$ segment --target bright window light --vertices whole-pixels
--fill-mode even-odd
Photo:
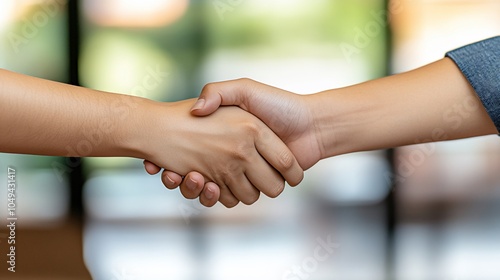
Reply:
[[[165,26],[179,19],[187,10],[188,4],[188,0],[144,0],[140,1],[130,0],[88,0],[83,2],[84,4],[83,8],[86,16],[95,23],[105,26],[132,27],[148,27]]]

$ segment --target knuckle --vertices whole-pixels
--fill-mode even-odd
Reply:
[[[242,203],[246,205],[251,205],[255,203],[259,198],[260,196],[260,192],[256,192],[253,194],[249,194],[251,195],[246,196],[244,200],[242,200]]]
[[[285,185],[283,180],[278,182],[274,183],[271,187],[267,192],[266,195],[270,197],[271,198],[275,198],[279,196],[284,190]]]
[[[295,159],[291,152],[284,150],[286,151],[282,151],[279,155],[279,164],[286,170],[291,169],[294,165]]]
[[[216,180],[217,184],[225,184],[226,182],[230,182],[234,181],[236,175],[241,173],[243,172],[239,161],[233,161],[235,160],[228,162],[224,167],[220,168],[216,175]],[[239,155],[235,154],[234,157],[240,159]],[[241,159],[244,159],[246,157],[241,156]]]
[[[219,201],[227,208],[232,208],[236,206],[239,202],[239,200],[234,196],[232,194],[227,186],[223,185],[224,186],[221,190],[221,194],[219,198]]]
[[[234,200],[230,200],[232,201],[221,201],[222,204],[227,208],[233,208],[240,203],[238,202],[240,201]]]
[[[240,104],[244,104],[245,106],[249,106],[251,98],[250,98],[255,92],[255,87],[256,81],[253,80],[249,78],[241,78],[237,80],[237,81],[240,91],[246,93],[238,95],[240,100],[239,101]]]
[[[251,159],[252,153],[253,155],[254,146],[250,144],[251,143],[245,141],[237,144],[233,152],[233,157],[238,160],[241,161],[250,161]],[[239,170],[240,166],[240,165],[235,163],[233,164],[228,166],[229,172],[230,173]]]
[[[225,175],[234,176],[236,174],[242,173],[241,166],[239,163],[235,162],[232,162],[228,164],[227,169],[227,174]]]
[[[298,170],[297,172],[294,172],[294,176],[297,176],[296,179],[292,179],[295,181],[287,181],[291,186],[295,186],[299,185],[302,181],[304,177],[304,172],[302,171],[301,170],[299,174]]]
[[[251,136],[256,137],[260,134],[261,130],[259,125],[254,121],[249,121],[248,123],[247,121],[243,127],[245,133]]]
[[[212,92],[217,90],[217,84],[215,83],[208,83],[203,87],[201,92],[203,93],[207,93]]]
[[[247,84],[252,83],[255,81],[251,79],[246,77],[241,78],[237,79],[237,83],[238,82],[241,84]]]

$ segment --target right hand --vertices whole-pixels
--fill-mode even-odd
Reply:
[[[197,102],[193,107],[191,113],[196,116],[207,116],[213,113],[222,105],[236,105],[254,115],[260,119],[280,137],[293,153],[301,166],[305,170],[311,167],[320,160],[321,154],[319,140],[314,129],[313,116],[308,101],[307,96],[300,95],[254,81],[250,79],[240,79],[230,81],[207,84],[203,89]],[[196,107],[201,104],[201,108]]]
[[[212,191],[212,197],[220,196],[220,201],[227,207],[233,207],[240,201],[246,204],[251,204],[257,200],[261,191],[271,197],[276,197],[284,188],[284,177],[291,185],[296,185],[302,180],[303,172],[290,150],[269,128],[254,116],[238,108],[232,107],[226,107],[206,118],[196,118],[189,113],[189,109],[194,103],[194,99],[171,103],[155,103],[159,105],[150,109],[149,115],[154,116],[149,126],[145,126],[142,144],[145,152],[141,156],[157,166],[161,166],[175,171],[180,174],[185,174],[193,170],[200,172],[197,181],[202,183],[206,180],[218,184],[219,190]],[[192,189],[180,190],[188,196]],[[209,203],[210,198],[201,202]]]
[[[207,84],[203,89],[198,101],[192,108],[192,114],[200,117],[209,115],[216,111],[221,105],[235,105],[255,115],[274,131],[290,149],[303,169],[308,169],[321,159],[321,147],[313,121],[313,114],[308,96],[299,95],[248,79],[239,79],[230,81]],[[170,177],[171,181],[165,184],[168,188],[172,189],[180,185],[182,194],[188,193],[188,198],[203,197],[209,192],[213,193],[217,186],[212,183],[205,184],[198,179],[194,185],[191,178],[203,178],[196,172],[190,172],[184,180],[176,173],[169,171],[164,171],[164,175]],[[160,168],[149,162],[145,161],[145,168],[151,175],[159,172]],[[207,206],[212,205],[217,198],[211,195],[210,203],[203,203]],[[192,191],[187,192],[188,188]]]

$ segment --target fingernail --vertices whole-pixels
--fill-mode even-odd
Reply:
[[[214,193],[212,189],[211,188],[207,188],[207,189],[204,194],[207,199],[210,200],[214,197]]]
[[[200,99],[197,100],[193,106],[192,105],[191,111],[198,110],[203,108],[205,104],[205,99],[200,98]]]
[[[190,178],[186,183],[186,184],[188,188],[188,189],[193,190],[195,190],[197,186],[197,181],[193,180],[195,179]]]
[[[176,183],[167,175],[166,177],[169,182],[173,185]]]

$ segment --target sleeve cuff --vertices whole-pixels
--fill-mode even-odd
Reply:
[[[468,45],[449,52],[445,55],[454,61],[467,79],[477,94],[490,117],[494,123],[498,131],[500,131],[500,35],[489,39]]]

